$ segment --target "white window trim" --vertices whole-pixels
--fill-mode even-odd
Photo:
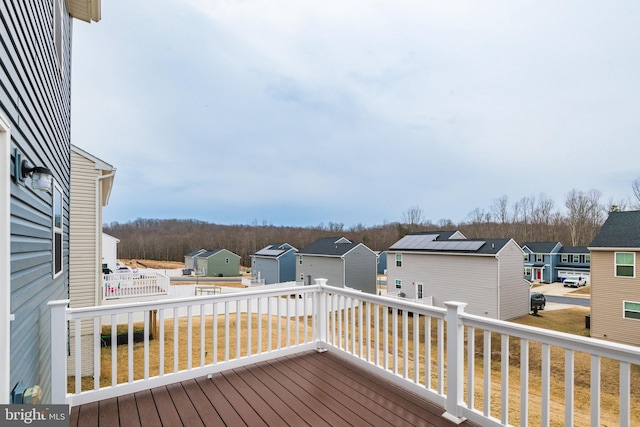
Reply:
[[[403,258],[402,254],[395,254],[395,266],[398,268],[402,268]]]
[[[535,254],[535,262],[544,262],[544,254]],[[540,257],[540,260],[538,260],[538,257]]]
[[[10,364],[11,344],[9,339],[10,335],[10,321],[11,317],[10,308],[11,295],[10,276],[10,204],[11,200],[10,193],[10,174],[6,172],[10,170],[11,159],[10,148],[11,142],[10,128],[6,121],[0,115],[0,163],[2,172],[0,176],[0,203],[7,208],[0,209],[0,336],[6,337],[5,343],[0,350],[0,402],[6,403],[10,402]]]
[[[623,311],[622,315],[623,319],[628,320],[640,321],[640,319],[633,318],[629,317],[626,317],[625,313],[628,311],[632,311],[635,312],[635,310],[627,310],[625,307],[625,303],[627,303],[640,304],[640,302],[635,301],[623,300]],[[639,314],[640,312],[640,311],[638,312]]]
[[[614,261],[613,265],[614,269],[614,277],[619,278],[628,279],[632,279],[636,277],[636,252],[617,251],[615,252],[614,253]],[[617,275],[617,267],[618,265],[616,259],[616,255],[619,253],[629,253],[633,255],[633,275],[631,276],[621,276]]]
[[[395,289],[402,289],[402,280],[400,279],[395,279]]]

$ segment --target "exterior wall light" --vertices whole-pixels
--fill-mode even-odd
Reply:
[[[22,158],[22,155],[16,148],[14,158],[14,169],[12,174],[15,181],[20,183],[24,183],[24,179],[29,175],[31,178],[31,186],[34,190],[38,190],[47,192],[51,190],[52,184],[53,174],[50,169],[42,166],[32,166],[27,160]]]

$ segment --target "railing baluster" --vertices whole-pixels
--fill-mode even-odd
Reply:
[[[425,356],[425,385],[428,390],[433,390],[432,384],[432,341],[431,337],[432,333],[431,318],[430,316],[425,316]]]
[[[281,341],[282,337],[281,330],[281,306],[282,298],[278,296],[277,301],[277,333],[276,331],[277,337],[277,345],[276,347],[279,351],[281,348]]]
[[[230,353],[229,346],[230,341],[229,332],[229,302],[225,301],[224,325],[225,332],[224,335],[224,361],[227,362],[229,361],[229,351]]]
[[[236,332],[236,359],[239,359],[241,356],[241,311],[240,302],[241,301],[237,300],[235,305],[236,307],[236,326],[235,324]]]
[[[403,348],[402,352],[403,354],[403,378],[408,379],[408,344],[409,340],[408,335],[408,310],[404,309],[402,313],[402,333]]]
[[[366,306],[366,338],[367,348],[366,355],[367,353],[366,360],[371,362],[371,350],[372,346],[371,333],[371,303],[367,301]]]
[[[205,305],[200,303],[200,367],[205,366],[205,357],[206,353],[205,342],[205,323],[206,319],[205,312]]]
[[[257,354],[262,354],[263,350],[262,345],[262,328],[263,324],[262,315],[262,305],[263,299],[259,297],[257,300]]]
[[[393,351],[392,355],[393,371],[394,375],[398,373],[398,309],[393,307],[392,318],[392,347]]]
[[[591,408],[590,417],[592,426],[600,426],[600,404],[601,382],[601,376],[600,371],[601,369],[600,356],[595,355],[591,355]]]
[[[277,301],[278,297],[272,297],[267,299],[267,351],[270,352],[272,351],[272,339],[273,341],[272,332],[272,311],[271,306],[272,302]]]
[[[250,297],[246,302],[246,307],[247,312],[246,317],[247,318],[246,322],[247,342],[247,352],[246,356],[248,357],[252,355],[252,300]]]
[[[529,341],[525,339],[521,339],[520,344],[520,426],[525,427],[528,425],[529,404],[528,406],[529,374]]]
[[[176,306],[173,311],[173,338],[174,342],[173,355],[174,366],[173,369],[173,373],[177,373],[179,370],[179,318],[178,316],[179,310]]]
[[[159,333],[159,376],[163,376],[165,368],[164,366],[165,354],[165,332],[164,309],[158,309]]]
[[[74,322],[75,343],[74,347],[75,355],[75,364],[74,368],[75,380],[75,385],[76,393],[80,393],[82,389],[82,359],[81,355],[82,353],[82,349],[81,345],[82,339],[81,325],[82,321],[79,319]]]
[[[128,319],[127,328],[128,340],[127,344],[128,350],[128,382],[130,383],[134,381],[134,368],[133,364],[134,364],[133,344],[134,340],[133,321],[133,313],[128,313]],[[113,345],[113,339],[112,342]]]
[[[413,353],[412,355],[414,363],[414,383],[419,383],[419,368],[420,351],[421,349],[419,343],[419,334],[420,314],[414,312],[413,317]]]
[[[508,426],[509,404],[509,336],[505,334],[501,334],[501,423]]]
[[[358,342],[359,356],[362,360],[364,354],[363,343],[363,337],[364,333],[363,326],[363,304],[361,300],[358,300],[357,308],[358,314]]]
[[[483,414],[485,417],[489,417],[491,413],[490,409],[491,395],[491,332],[487,330],[483,330],[483,336],[484,340],[483,345],[483,386]]]
[[[93,363],[94,369],[93,373],[97,373],[101,372],[101,339],[100,318],[96,316],[93,319],[93,323],[94,343],[93,347],[94,351],[94,359]],[[94,390],[99,390],[100,386],[100,375],[95,374],[93,375],[94,381]]]
[[[149,329],[150,311],[145,309],[144,314],[144,329],[143,327],[144,333],[144,378],[146,381],[149,377],[149,366],[150,362],[149,353]]]
[[[467,400],[467,405],[469,409],[474,409],[475,385],[475,327],[468,327],[467,330]]]
[[[542,384],[542,409],[541,407],[542,415],[542,426],[550,426],[550,346],[547,344],[542,344],[541,378]]]
[[[295,338],[294,342],[296,346],[299,345],[299,325],[300,321],[299,312],[299,298],[297,294],[295,297],[295,303],[294,307],[295,313]]]
[[[565,408],[565,425],[570,426],[574,425],[574,352],[569,349],[565,349],[565,400],[564,404]]]
[[[443,319],[437,319],[438,347],[438,393],[442,395],[444,392],[444,368],[445,364],[444,357],[444,348],[445,344],[444,339],[444,323]]]
[[[631,384],[631,373],[630,364],[626,362],[620,362],[620,397],[619,408],[620,418],[619,422],[621,427],[627,427],[631,425],[631,400],[630,396]]]
[[[111,317],[111,344],[112,380],[112,384],[114,387],[117,383],[117,315],[113,314]]]
[[[193,350],[192,345],[192,333],[193,329],[192,314],[192,305],[187,306],[187,366],[187,370],[192,370],[192,354]]]
[[[381,308],[378,304],[373,305],[374,315],[373,338],[374,360],[375,365],[378,366],[380,365],[380,359],[379,355],[380,351],[380,330],[379,325],[380,319],[380,310]]]
[[[389,369],[389,359],[388,355],[389,351],[389,329],[388,325],[389,319],[389,312],[388,308],[383,306],[383,369]]]
[[[351,340],[351,354],[356,355],[356,332],[357,334],[356,327],[356,323],[355,306],[356,300],[353,298],[351,298],[350,303],[350,308]]]
[[[218,362],[218,304],[214,302],[212,309],[212,350],[212,359],[214,365]]]

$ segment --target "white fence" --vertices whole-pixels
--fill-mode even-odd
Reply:
[[[251,290],[237,293],[101,307],[69,309],[66,301],[52,302],[52,387],[53,403],[79,404],[112,397],[310,349],[329,350],[402,387],[409,389],[446,408],[445,417],[455,421],[467,418],[483,425],[599,425],[604,424],[628,426],[638,421],[639,412],[640,348],[618,344],[466,314],[462,303],[448,303],[445,309],[328,286],[322,280],[312,286]],[[76,378],[67,394],[66,356],[65,323],[78,334],[84,321],[94,325],[94,372],[102,372],[93,379],[82,379],[79,371],[70,374]],[[123,329],[128,338],[126,345],[100,348],[100,318],[107,315],[111,320],[109,330],[116,331],[118,315],[129,318]],[[143,330],[143,343],[133,347],[135,327]],[[135,325],[133,319],[135,313],[143,313],[143,325]],[[575,362],[587,358],[588,373]],[[602,410],[605,397],[607,412]]]
[[[115,273],[103,275],[102,300],[108,300],[128,298],[135,298],[151,296],[167,295],[170,283],[169,277],[155,272],[147,272],[143,273]]]

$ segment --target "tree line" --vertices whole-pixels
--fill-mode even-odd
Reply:
[[[525,197],[511,203],[506,196],[497,197],[487,209],[477,208],[470,212],[465,220],[458,223],[445,219],[433,222],[425,218],[424,211],[418,206],[409,207],[403,214],[400,221],[373,226],[358,225],[345,227],[344,223],[330,223],[307,227],[274,226],[266,224],[234,225],[222,225],[191,219],[138,219],[124,223],[115,222],[104,225],[104,232],[119,239],[118,257],[125,259],[145,259],[183,261],[186,254],[201,248],[209,250],[225,248],[241,256],[241,264],[249,265],[251,255],[269,244],[286,242],[299,249],[320,238],[327,237],[345,237],[355,242],[363,243],[373,250],[384,251],[407,233],[440,230],[459,230],[468,238],[512,238],[519,244],[530,241],[559,241],[565,246],[586,246],[592,241],[609,213],[630,208],[640,208],[640,178],[632,186],[637,202],[602,202],[602,194],[596,190],[585,191],[571,190],[566,196],[562,212],[545,193],[535,196]]]

